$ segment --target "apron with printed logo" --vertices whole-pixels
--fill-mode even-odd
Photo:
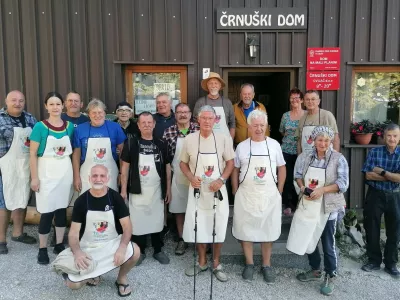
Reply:
[[[160,160],[160,153],[149,155],[139,154],[139,171],[141,190],[141,194],[129,194],[129,205],[130,217],[132,225],[132,235],[142,235],[161,232],[164,224],[164,202],[162,198],[161,184],[161,180],[156,168],[155,159]]]
[[[39,192],[36,192],[36,201],[37,211],[41,213],[46,213],[53,212],[58,209],[67,208],[71,198],[73,190],[73,174],[71,158],[72,150],[70,139],[66,127],[65,129],[65,134],[62,138],[58,139],[52,136],[48,135],[44,152],[42,156],[38,158],[38,176],[40,184],[39,188]]]
[[[197,243],[212,243],[213,239],[213,218],[214,212],[213,208],[214,204],[214,192],[209,191],[209,184],[220,177],[222,173],[219,164],[216,142],[214,132],[213,135],[215,148],[215,152],[205,153],[200,153],[200,134],[199,132],[198,151],[196,165],[194,175],[200,177],[202,180],[200,191],[200,198],[197,200],[194,196],[194,190],[192,186],[189,187],[188,200],[183,232],[183,238],[185,242],[193,243],[195,239],[195,234],[194,230],[195,222],[195,214],[196,206],[198,211],[197,220]],[[225,239],[227,225],[229,214],[229,206],[226,186],[222,185],[220,191],[223,197],[222,201],[216,199],[215,243],[223,243]]]
[[[117,183],[119,171],[116,162],[113,157],[112,153],[111,142],[110,137],[105,137],[96,138],[90,137],[90,130],[88,135],[86,156],[84,162],[81,166],[80,171],[80,175],[82,186],[80,194],[82,194],[86,191],[91,188],[89,180],[89,175],[91,168],[95,165],[99,164],[103,165],[108,168],[110,179],[107,186],[116,191],[118,191],[118,187]],[[109,136],[110,136],[108,129],[107,123],[105,123],[107,130]],[[90,128],[92,127],[90,124]]]
[[[171,189],[172,199],[169,205],[169,211],[172,213],[185,213],[187,205],[188,197],[188,192],[190,183],[186,177],[183,173],[180,168],[180,156],[184,140],[184,138],[178,137],[177,140],[175,155],[171,165],[173,172],[173,176],[171,185]]]
[[[327,222],[330,214],[324,212],[323,196],[315,200],[306,200],[304,195],[303,195],[294,214],[289,234],[286,248],[292,252],[299,255],[303,255],[306,253],[310,254],[314,252]],[[326,168],[313,167],[309,166],[304,178],[305,186],[314,190],[314,189],[325,186],[326,176]],[[328,164],[330,159],[329,157],[326,167]]]
[[[227,127],[226,117],[223,105],[224,99],[225,98],[221,97],[222,101],[222,106],[218,107],[213,107],[215,111],[216,115],[216,118],[215,123],[213,127],[213,131],[216,132],[222,133],[223,135],[230,136],[230,132],[228,126]],[[205,105],[207,105],[207,98],[209,97],[205,97]]]
[[[251,138],[250,141],[250,146],[249,163],[246,170],[241,169],[241,172],[245,172],[244,178],[240,184],[235,196],[232,233],[235,238],[242,241],[259,242],[271,242],[277,240],[281,233],[281,222],[282,206],[281,196],[276,185],[276,179],[274,178],[273,171],[277,167],[272,165],[267,140],[265,140],[268,154],[264,155],[253,155],[251,151]]]
[[[314,142],[311,136],[312,132],[316,126],[320,125],[321,120],[320,115],[320,109],[319,111],[319,121],[317,125],[306,125],[305,126],[308,115],[308,112],[307,114],[303,124],[301,139],[302,152],[308,152],[308,153],[312,152],[314,144]]]
[[[29,163],[30,155],[30,142],[29,137],[33,129],[29,127],[22,128],[20,127],[14,127],[14,134],[12,143],[8,151],[0,160],[1,177],[3,185],[3,195],[5,202],[6,208],[11,211],[19,208],[24,209],[26,208],[31,194],[30,185],[30,167]]]
[[[79,282],[90,278],[94,278],[102,275],[116,268],[114,261],[114,256],[120,245],[122,235],[118,235],[116,230],[114,214],[109,197],[109,191],[107,194],[109,203],[106,207],[107,211],[93,211],[89,209],[88,193],[86,198],[88,210],[86,216],[86,224],[84,233],[80,241],[80,247],[82,251],[88,254],[97,262],[97,266],[92,272],[82,275],[77,275],[69,274],[68,277],[71,282]],[[128,243],[125,256],[123,263],[124,263],[133,256],[134,252],[132,243]]]

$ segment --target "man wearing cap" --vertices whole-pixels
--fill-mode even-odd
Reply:
[[[235,136],[235,117],[232,102],[227,98],[220,96],[219,91],[225,87],[225,83],[222,79],[219,74],[211,71],[208,78],[202,80],[201,86],[209,95],[199,98],[197,101],[194,108],[194,115],[197,116],[201,107],[205,105],[211,105],[215,110],[216,114],[216,118],[213,130],[215,132],[219,132],[225,135],[230,135],[233,139]]]
[[[335,135],[334,131],[329,126],[316,126],[310,134],[315,146],[311,152],[303,152],[297,159],[294,170],[294,177],[300,189],[300,201],[292,221],[287,243],[287,249],[299,255],[307,253],[311,270],[298,274],[297,279],[302,282],[317,281],[323,278],[321,268],[321,257],[318,246],[319,240],[321,240],[324,257],[324,267],[325,274],[324,281],[320,288],[320,292],[325,295],[331,295],[335,286],[335,279],[337,275],[337,257],[335,243],[336,222],[339,215],[343,215],[346,202],[344,196],[349,184],[349,169],[347,161],[343,155],[330,147]]]
[[[253,84],[245,83],[241,87],[240,97],[241,101],[233,105],[235,118],[236,127],[235,131],[234,144],[237,145],[245,140],[249,137],[249,132],[248,128],[247,119],[250,113],[255,110],[259,110],[266,113],[266,109],[264,105],[254,100],[255,93]],[[269,125],[265,131],[265,136],[269,136]]]
[[[307,90],[304,95],[304,103],[307,109],[307,110],[304,114],[299,121],[299,125],[296,131],[296,136],[298,137],[297,152],[299,154],[306,151],[308,152],[312,152],[314,143],[311,137],[311,133],[315,127],[320,125],[329,126],[334,132],[334,136],[331,147],[339,152],[340,150],[340,140],[336,120],[332,113],[329,111],[319,108],[320,100],[318,91],[314,90]]]
[[[62,120],[71,122],[76,127],[80,124],[84,123],[89,121],[89,118],[85,115],[80,112],[83,106],[83,102],[81,100],[80,94],[74,91],[71,91],[66,95],[65,100],[66,98],[65,103],[66,113],[62,113],[61,118],[63,119]]]
[[[32,115],[24,111],[25,101],[24,95],[19,91],[11,91],[7,96],[5,102],[6,108],[0,110],[0,213],[0,254],[8,254],[6,238],[6,234],[11,211],[14,225],[11,240],[28,244],[32,244],[36,243],[36,239],[22,232],[26,213],[26,208],[31,194],[30,189],[30,175],[29,158],[30,144],[29,137],[33,127],[37,121]]]
[[[182,172],[179,166],[180,162],[180,155],[182,148],[184,139],[186,136],[199,130],[199,126],[195,123],[191,122],[191,112],[189,106],[183,103],[178,103],[175,108],[176,124],[166,129],[163,138],[167,144],[167,159],[171,162],[171,166],[173,173],[171,188],[171,201],[169,205],[169,211],[175,215],[179,239],[175,252],[176,255],[182,255],[185,253],[186,245],[182,237],[184,220],[185,220],[185,214],[187,205],[189,185],[190,183]]]
[[[134,136],[140,136],[140,132],[138,128],[137,123],[132,120],[131,119],[133,114],[133,110],[131,105],[127,102],[123,101],[117,104],[115,112],[117,117],[115,120],[115,122],[119,123],[122,129],[128,138],[132,138]]]
[[[175,124],[176,121],[174,113],[171,108],[172,104],[172,99],[168,93],[162,92],[157,95],[156,100],[156,104],[157,112],[153,115],[156,123],[153,134],[154,138],[161,139],[163,136],[165,129]]]

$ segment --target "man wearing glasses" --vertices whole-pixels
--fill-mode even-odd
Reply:
[[[307,110],[299,121],[299,126],[296,131],[296,136],[298,137],[297,148],[297,154],[301,154],[303,152],[311,152],[313,149],[314,143],[311,137],[311,133],[316,126],[322,125],[329,126],[335,133],[333,141],[332,140],[333,149],[340,152],[340,140],[336,120],[332,113],[329,111],[319,108],[320,100],[318,91],[314,90],[307,90],[304,96],[304,102]]]
[[[122,129],[128,138],[132,138],[134,136],[140,136],[140,133],[137,124],[131,120],[133,112],[132,106],[127,102],[125,101],[121,101],[123,102],[118,103],[116,107],[116,114],[117,118],[115,122],[119,123]]]
[[[80,110],[82,109],[83,105],[83,103],[80,96],[77,92],[73,91],[71,91],[66,95],[65,100],[66,98],[65,103],[66,113],[62,113],[61,117],[63,121],[68,121],[74,124],[74,127],[76,127],[80,124],[87,122],[89,119],[86,115],[82,114]]]
[[[167,142],[167,149],[168,161],[172,162],[171,165],[173,173],[171,188],[172,199],[169,205],[169,212],[175,214],[177,230],[178,230],[179,240],[175,252],[176,255],[184,255],[187,246],[182,237],[189,187],[190,183],[182,172],[179,166],[180,160],[180,156],[184,139],[186,136],[199,130],[198,124],[191,122],[191,112],[189,106],[183,103],[178,103],[175,108],[175,112],[176,124],[169,127],[164,131],[163,139]]]

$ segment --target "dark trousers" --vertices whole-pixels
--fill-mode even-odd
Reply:
[[[149,234],[145,234],[147,235],[132,235],[132,237],[131,241],[137,244],[140,249],[140,253],[145,254],[145,250],[147,245],[147,238]],[[151,236],[152,247],[154,248],[154,254],[161,252],[162,244],[160,233],[153,233],[149,235]]]
[[[66,227],[67,222],[66,215],[66,209],[59,209],[53,212],[41,214],[39,225],[39,234],[47,234],[50,232],[52,223],[54,216],[55,226],[56,227]]]
[[[294,187],[293,181],[294,179],[294,168],[297,157],[297,155],[294,155],[283,152],[283,154],[286,164],[286,179],[282,195],[282,203],[283,203],[285,207],[289,207],[293,210],[296,209],[298,201],[298,196]]]
[[[336,275],[337,265],[337,258],[335,241],[336,223],[336,219],[332,220],[328,220],[323,232],[321,236],[321,241],[324,254],[324,262],[325,272],[331,276]],[[313,270],[320,270],[321,261],[321,257],[318,245],[312,254],[308,254],[309,264]]]
[[[378,265],[382,264],[382,254],[380,244],[380,235],[382,214],[384,214],[385,225],[387,238],[383,258],[384,264],[389,267],[395,266],[398,261],[398,245],[400,238],[400,192],[386,192],[378,190],[369,186],[363,211],[364,219],[364,226],[366,233],[366,243],[367,255],[370,263]]]

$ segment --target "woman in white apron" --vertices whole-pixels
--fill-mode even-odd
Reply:
[[[349,181],[348,172],[348,165],[343,155],[329,148],[334,137],[334,132],[329,126],[317,126],[310,135],[315,143],[315,149],[310,153],[301,153],[296,162],[294,176],[301,190],[301,199],[293,218],[287,243],[288,250],[300,255],[307,253],[311,270],[297,275],[299,281],[307,281],[318,280],[322,278],[322,273],[320,269],[321,259],[317,243],[321,240],[324,253],[325,279],[320,291],[326,295],[332,294],[337,270],[337,259],[335,241],[336,221],[338,213],[342,211],[345,204],[343,193],[347,190]]]
[[[31,186],[32,190],[36,192],[36,204],[38,212],[42,214],[39,225],[39,237],[40,241],[38,259],[38,264],[48,264],[49,260],[47,249],[47,239],[51,228],[53,217],[55,217],[56,243],[53,252],[57,254],[64,250],[63,240],[66,224],[66,209],[72,197],[72,182],[73,178],[72,165],[70,157],[72,153],[71,138],[74,128],[73,123],[62,121],[61,116],[63,105],[63,99],[61,95],[56,92],[50,92],[45,99],[45,106],[49,114],[49,118],[36,124],[31,134],[30,141]]]

